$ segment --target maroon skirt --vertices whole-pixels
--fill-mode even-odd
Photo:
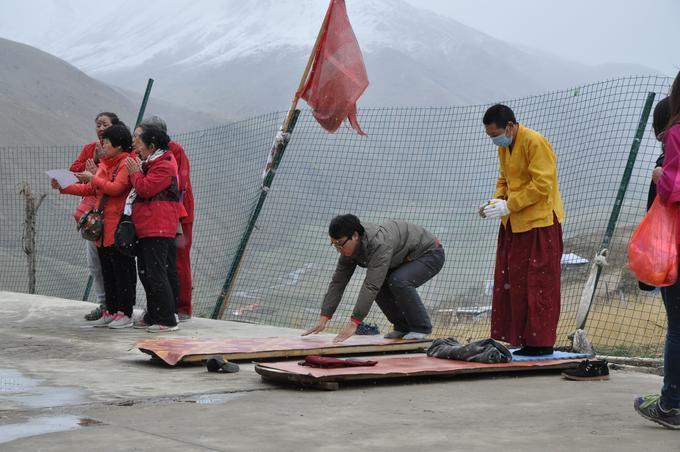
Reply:
[[[536,228],[520,233],[513,233],[509,220],[505,227],[501,224],[498,238],[492,307],[491,330],[491,337],[518,346],[552,347],[555,343],[557,326],[560,313],[560,262],[563,250],[562,231],[560,223],[555,216],[553,226]]]

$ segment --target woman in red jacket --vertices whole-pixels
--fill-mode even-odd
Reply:
[[[182,233],[177,239],[177,268],[179,289],[177,314],[180,322],[189,321],[192,315],[192,276],[190,260],[190,251],[192,243],[192,234],[194,218],[194,199],[190,175],[190,163],[182,146],[171,139],[168,148],[172,153],[178,165],[178,185],[180,197],[180,203],[184,209],[183,215],[180,219]],[[167,125],[161,117],[154,115],[141,121],[142,126],[155,126],[167,133]]]
[[[103,235],[97,242],[97,250],[101,262],[106,298],[106,309],[100,319],[95,322],[92,326],[119,329],[130,327],[134,324],[131,319],[136,293],[136,278],[134,258],[120,253],[114,244],[114,236],[131,186],[125,160],[131,150],[132,137],[128,128],[121,122],[106,129],[102,134],[105,155],[96,169],[91,164],[87,165],[87,170],[76,175],[83,183],[61,188],[54,179],[51,185],[62,193],[80,196],[96,196],[97,206],[103,210]]]
[[[76,173],[85,171],[87,162],[91,160],[98,166],[100,159],[103,155],[102,140],[102,134],[107,128],[120,122],[119,118],[115,113],[109,112],[101,112],[95,118],[97,140],[85,145],[78,156],[69,167],[70,171]],[[99,306],[84,316],[87,321],[98,320],[106,308],[104,281],[96,244],[86,240],[87,250],[86,254],[87,258],[88,268],[92,277],[94,294],[97,302]],[[96,203],[95,196],[83,198],[75,213],[76,219],[77,223],[85,212],[95,207]],[[97,171],[92,171],[94,175]]]
[[[163,332],[178,330],[176,316],[178,285],[176,263],[176,245],[175,238],[178,230],[180,213],[177,164],[172,153],[168,152],[169,136],[158,127],[141,125],[141,134],[135,134],[134,146],[143,163],[136,159],[128,158],[125,162],[133,188],[126,202],[126,214],[131,207],[132,219],[138,240],[137,245],[138,273],[147,295],[147,313],[135,324],[135,328],[145,328],[150,332]]]

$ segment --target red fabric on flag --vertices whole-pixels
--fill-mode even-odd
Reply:
[[[366,135],[359,125],[356,116],[356,102],[368,86],[368,79],[360,48],[349,21],[344,0],[331,0],[325,19],[325,25],[310,74],[300,95],[313,110],[313,115],[323,128],[330,132],[335,132],[344,120],[348,118],[352,127],[361,135]]]

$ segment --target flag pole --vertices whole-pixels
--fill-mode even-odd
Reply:
[[[236,279],[248,242],[253,231],[268,192],[274,179],[274,175],[288,144],[288,139],[278,145],[272,161],[271,168],[266,174],[262,186],[257,204],[254,209],[237,250],[230,268],[211,317],[215,319],[222,319],[229,303]],[[285,133],[291,133],[301,111],[296,109],[302,91],[304,87],[325,34],[334,0],[331,0],[318,33],[301,79],[283,123],[280,129]]]
[[[266,173],[258,201],[252,213],[246,230],[242,238],[220,294],[211,315],[212,319],[222,319],[225,311],[229,304],[231,295],[245,252],[246,247],[252,233],[270,187],[289,140],[285,140],[275,145],[277,148],[272,161],[271,169]],[[293,97],[290,108],[282,125],[281,130],[285,133],[291,133],[294,127],[300,112],[296,107],[309,75],[325,33],[334,0],[330,0],[329,6],[321,26],[298,87]]]
[[[332,4],[335,0],[330,0],[329,6],[319,31],[314,45],[299,84],[298,88],[293,96],[292,103],[282,127],[283,132],[287,132],[302,91],[308,78],[309,73],[315,60],[329,20]]]

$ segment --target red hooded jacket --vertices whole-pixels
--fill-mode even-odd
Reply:
[[[172,153],[177,163],[178,169],[178,186],[180,194],[180,199],[186,212],[186,216],[182,216],[181,221],[183,223],[194,223],[194,199],[190,176],[190,164],[183,148],[180,144],[174,141],[170,141],[169,145],[169,149]]]
[[[74,161],[68,169],[72,172],[81,172],[85,171],[85,165],[87,160],[94,158],[94,154],[98,141],[94,141],[85,145],[78,156]]]
[[[96,174],[88,184],[73,184],[60,190],[61,193],[82,196],[96,196],[96,206],[101,205],[102,197],[107,195],[103,218],[104,225],[103,230],[103,240],[98,241],[96,245],[106,247],[114,245],[114,235],[122,214],[126,198],[131,188],[127,170],[123,160],[129,156],[127,152],[123,152],[112,158],[102,158]],[[113,176],[117,168],[115,179]]]
[[[132,206],[132,220],[135,226],[136,235],[140,239],[150,237],[159,237],[174,238],[178,231],[180,212],[177,164],[172,153],[167,151],[163,155],[150,162],[143,162],[142,171],[135,172],[130,175],[130,181],[138,194]]]

